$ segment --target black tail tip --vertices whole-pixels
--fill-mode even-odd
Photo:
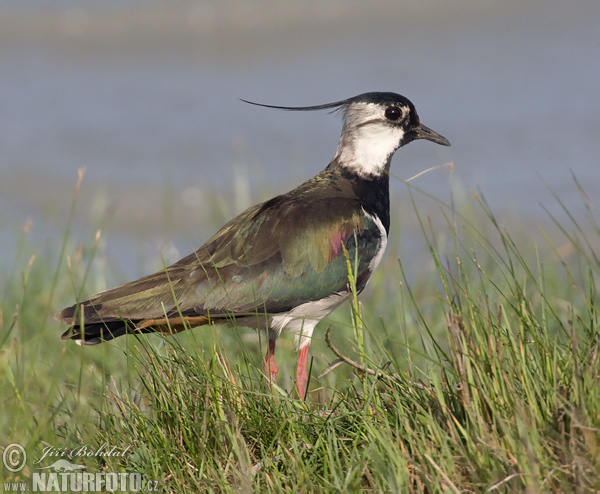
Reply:
[[[110,322],[96,323],[82,326],[76,325],[71,327],[61,335],[61,339],[66,340],[74,340],[80,345],[93,345],[112,340],[120,336],[127,334],[128,330],[128,325],[123,321],[112,321]]]

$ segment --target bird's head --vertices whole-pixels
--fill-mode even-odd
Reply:
[[[249,103],[262,106],[293,111],[307,111],[329,109],[342,112],[344,116],[344,124],[337,152],[333,161],[363,177],[380,175],[387,170],[392,156],[398,148],[414,140],[425,139],[447,147],[451,144],[448,140],[421,123],[413,103],[401,95],[390,92],[369,92],[341,101],[316,106],[296,107],[285,107],[259,104],[247,101]]]

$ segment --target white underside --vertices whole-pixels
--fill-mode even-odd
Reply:
[[[270,317],[269,334],[270,339],[277,339],[282,331],[290,332],[295,334],[295,338],[296,346],[298,350],[310,344],[311,339],[314,329],[321,319],[323,319],[348,298],[349,294],[348,292],[339,293],[333,294],[321,300],[308,302],[300,305],[285,314],[278,315]]]

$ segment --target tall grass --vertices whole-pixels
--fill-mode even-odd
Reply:
[[[464,201],[462,206],[440,204],[437,217],[421,216],[415,201],[414,216],[428,252],[418,260],[432,268],[416,275],[413,260],[389,258],[372,279],[370,296],[357,298],[323,322],[311,347],[314,357],[307,401],[295,399],[289,379],[270,389],[262,372],[258,339],[249,340],[244,331],[204,327],[170,339],[154,335],[118,339],[116,343],[86,349],[59,341],[59,324],[49,321],[50,305],[78,294],[94,249],[92,240],[84,255],[71,259],[70,270],[56,269],[56,252],[28,263],[17,259],[14,278],[3,293],[0,366],[0,390],[4,411],[0,419],[0,446],[15,441],[22,443],[34,459],[47,444],[75,447],[81,444],[131,446],[126,457],[76,458],[91,471],[136,471],[168,492],[355,492],[597,492],[600,488],[600,345],[598,293],[600,229],[593,209],[584,194],[585,225],[563,208],[565,221],[550,217],[550,225],[559,236],[540,226],[537,243],[501,224],[480,194]],[[280,376],[291,375],[295,356],[284,336],[279,349]],[[331,345],[350,363],[328,366],[337,357],[321,336],[328,325],[332,326]],[[13,478],[27,479],[34,467],[30,464]],[[348,259],[351,288],[356,259]]]

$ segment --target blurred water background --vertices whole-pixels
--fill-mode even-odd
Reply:
[[[600,3],[596,0],[483,1],[479,0],[369,2],[329,0],[295,2],[266,0],[254,1],[44,0],[3,0],[0,4],[0,246],[3,266],[12,263],[19,233],[29,218],[34,222],[30,234],[37,243],[61,245],[79,167],[87,168],[71,234],[75,242],[91,244],[97,228],[103,227],[101,250],[124,273],[123,279],[148,272],[147,259],[171,261],[192,251],[224,222],[250,204],[285,191],[319,172],[334,155],[341,126],[340,119],[325,112],[289,113],[245,105],[238,98],[279,105],[312,105],[338,100],[368,91],[396,91],[413,100],[424,123],[448,138],[453,146],[447,149],[427,142],[415,142],[395,155],[392,172],[402,180],[432,166],[453,162],[452,184],[458,191],[480,187],[494,210],[516,212],[527,223],[546,217],[540,203],[560,213],[546,185],[554,190],[575,215],[583,213],[583,204],[571,176],[575,175],[593,202],[598,203],[600,140]],[[447,169],[430,172],[413,183],[444,201],[449,199],[450,181]],[[393,216],[401,222],[406,187],[400,180],[392,179]]]

